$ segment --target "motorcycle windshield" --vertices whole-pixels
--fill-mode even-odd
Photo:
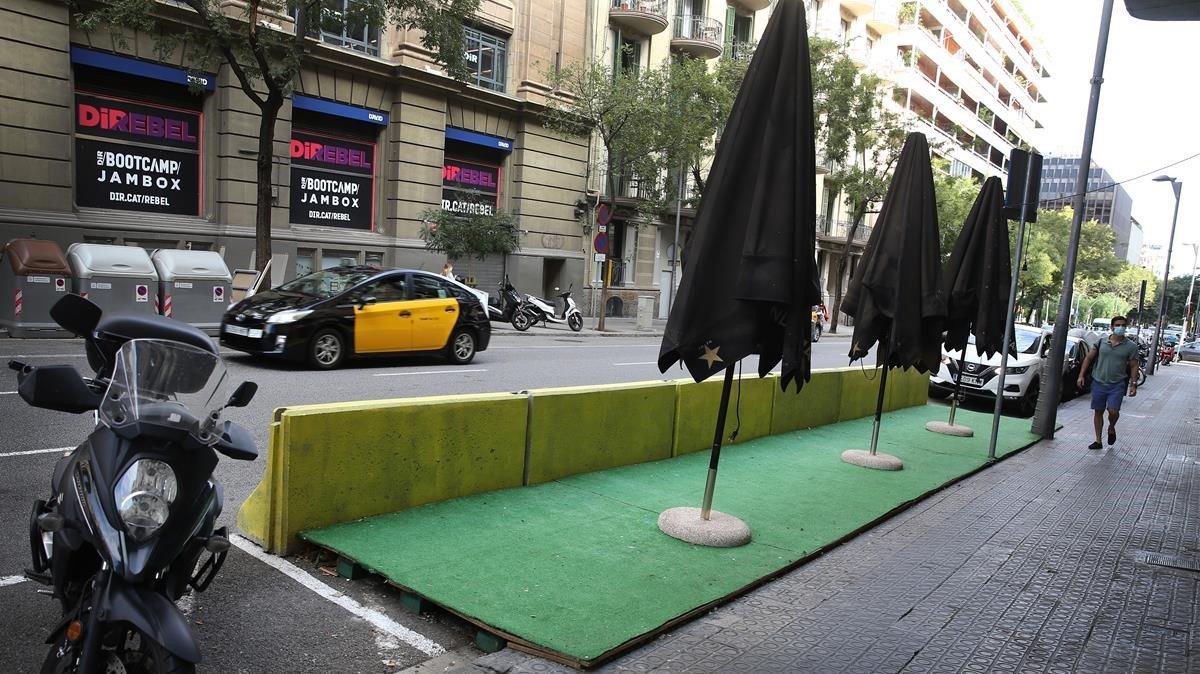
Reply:
[[[100,420],[110,427],[142,422],[186,431],[202,443],[211,444],[217,441],[222,409],[226,400],[225,390],[227,375],[225,366],[216,354],[181,342],[152,339],[137,339],[125,343],[118,351],[112,378],[104,399],[98,410]]]

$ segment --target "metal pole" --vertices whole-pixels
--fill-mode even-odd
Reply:
[[[723,385],[714,438],[701,512],[701,517],[704,521],[710,519],[711,508],[722,443],[727,410],[732,386],[734,371],[734,364],[730,363],[726,369]]]
[[[1007,364],[1014,331],[1016,298],[1020,270],[1023,257],[1026,225],[1026,207],[1023,196],[1020,210],[1015,259],[1012,268],[1011,282],[1006,317],[1005,332],[1002,344],[1000,368],[998,374],[996,399],[994,408],[991,433],[989,441],[988,458],[993,461],[996,457],[996,446],[1003,403]],[[1034,154],[1032,152],[1028,155],[1026,171],[1026,183],[1023,187],[1023,195],[1027,195],[1030,181]]]
[[[1197,254],[1200,249],[1200,243],[1192,243],[1193,253],[1193,268],[1186,302],[1184,310],[1184,324],[1183,339],[1186,339],[1190,331],[1194,332],[1195,326],[1195,312],[1191,310],[1197,265]]]
[[[677,204],[674,231],[674,254],[670,260],[671,266],[670,282],[671,284],[668,295],[669,301],[668,312],[673,309],[677,285],[677,269],[679,265],[681,249],[680,240],[680,225],[682,204],[683,178],[683,163],[681,160],[680,167],[680,177],[678,182],[677,197]]]
[[[1142,280],[1140,287],[1137,314],[1137,336],[1140,341],[1142,325],[1144,324],[1144,318],[1143,314],[1144,310],[1145,297],[1147,289],[1147,280]]]
[[[1166,305],[1167,285],[1168,287],[1172,253],[1181,193],[1181,184],[1173,179],[1170,183],[1174,192],[1175,204],[1169,241],[1162,289],[1160,293],[1155,334],[1151,354],[1151,359],[1147,371],[1148,376],[1154,374],[1159,357],[1160,339],[1165,325],[1164,320]]]
[[[1114,0],[1105,0],[1101,16],[1084,138],[1080,161],[1080,168],[1075,186],[1073,218],[1069,243],[1063,270],[1063,286],[1053,332],[1052,343],[1046,372],[1052,373],[1042,385],[1031,431],[1043,438],[1053,438],[1057,417],[1057,408],[1061,395],[1062,377],[1057,374],[1062,372],[1064,359],[1079,243],[1084,214],[1084,203],[1087,187],[1107,48],[1113,10]]]
[[[873,455],[876,454],[882,411],[886,389],[887,376],[889,368],[885,357],[881,375],[879,389],[877,399],[877,405],[874,417],[869,454]]]
[[[958,399],[960,394],[962,373],[965,362],[965,355],[966,347],[964,346],[958,365],[954,391],[951,398],[951,406],[948,424],[953,427],[958,403]]]

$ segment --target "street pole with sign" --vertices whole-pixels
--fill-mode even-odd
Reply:
[[[1174,194],[1175,204],[1167,252],[1162,290],[1159,294],[1159,305],[1156,320],[1156,328],[1147,375],[1154,375],[1159,358],[1159,351],[1162,335],[1165,325],[1166,299],[1170,270],[1181,192],[1181,182],[1174,177],[1161,175],[1152,180],[1159,182],[1170,182]]]

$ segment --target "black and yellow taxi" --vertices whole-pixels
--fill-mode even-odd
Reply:
[[[491,333],[485,306],[467,287],[431,273],[417,270],[384,270],[368,266],[338,266],[308,274],[273,289],[254,294],[231,307],[221,321],[220,344],[247,353],[304,361],[319,369],[334,369],[351,357],[405,354],[440,354],[454,364],[469,364],[478,352],[487,349]]]

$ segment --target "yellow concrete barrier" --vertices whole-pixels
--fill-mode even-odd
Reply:
[[[526,484],[538,484],[571,475],[666,458],[670,457],[675,421],[676,384],[672,382],[644,382],[618,385],[540,389],[529,391],[530,416],[526,476]]]
[[[675,456],[711,448],[723,384],[723,376],[716,376],[699,384],[690,379],[678,380],[675,413],[675,431],[671,455]],[[761,379],[755,374],[746,374],[733,382],[725,431],[726,440],[739,422],[736,410],[740,407],[740,427],[734,443],[739,443],[771,434],[774,398],[778,395],[779,378],[776,374]]]
[[[490,394],[418,398],[296,407],[279,410],[272,428],[266,475],[239,513],[239,528],[270,551],[285,551],[292,547],[298,531],[405,509],[432,502],[522,485],[529,404],[525,395]]]
[[[300,531],[483,492],[542,483],[571,475],[661,459],[710,448],[722,382],[719,377],[700,384],[685,380],[535,390],[520,394],[462,395],[303,406],[277,409],[271,422],[265,476],[238,512],[238,525],[242,533],[274,552],[286,553],[295,548]],[[817,371],[800,393],[779,391],[777,374],[760,379],[750,374],[741,380],[741,425],[737,442],[872,415],[878,388],[878,371],[852,367]],[[892,371],[884,404],[888,410],[926,403],[928,376]],[[737,425],[737,385],[735,381],[726,433]]]

